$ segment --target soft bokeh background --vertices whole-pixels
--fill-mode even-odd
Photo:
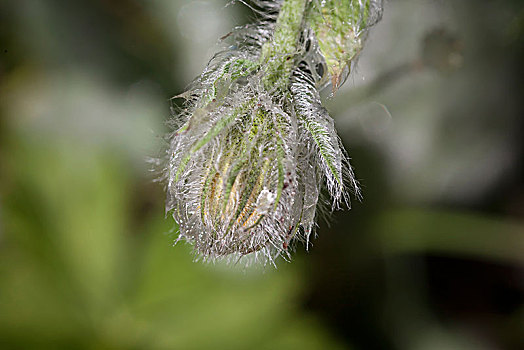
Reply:
[[[170,110],[170,97],[177,95],[202,69],[216,47],[216,39],[249,20],[250,12],[240,5],[225,7],[226,1],[152,0],[84,0],[5,0],[0,2],[0,349],[399,349],[406,350],[469,349],[524,349],[524,90],[522,77],[524,58],[524,8],[520,1],[389,0],[382,21],[373,29],[364,53],[343,89],[327,102],[363,187],[364,201],[354,202],[352,211],[335,213],[331,225],[321,224],[309,253],[299,246],[292,262],[279,261],[278,268],[248,269],[193,264],[190,248],[183,244],[172,246],[175,229],[172,219],[164,217],[162,186],[153,183],[145,158],[158,155]]]

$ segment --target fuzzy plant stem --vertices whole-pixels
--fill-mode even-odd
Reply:
[[[276,27],[273,36],[272,41],[266,43],[262,49],[261,62],[266,64],[267,73],[264,79],[264,86],[268,89],[276,88],[282,90],[286,89],[294,64],[293,57],[298,50],[298,44],[307,7],[309,0],[285,0],[282,6],[276,22]]]

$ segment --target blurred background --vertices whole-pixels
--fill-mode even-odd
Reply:
[[[291,263],[279,261],[277,269],[229,267],[194,263],[190,247],[184,244],[172,245],[177,230],[172,219],[164,217],[164,192],[148,169],[147,157],[159,155],[170,114],[170,97],[178,94],[202,70],[216,48],[217,39],[253,17],[243,5],[226,6],[226,0],[82,0],[0,1],[0,349],[389,349],[426,350],[449,349],[524,349],[524,5],[519,1],[387,0],[382,21],[372,29],[365,50],[344,87],[333,98],[325,97],[363,188],[363,202],[354,201],[352,210],[335,213],[329,225],[322,221],[308,253],[299,245]]]

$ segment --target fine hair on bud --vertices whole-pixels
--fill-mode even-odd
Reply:
[[[202,73],[179,97],[185,101],[170,121],[173,131],[167,136],[168,146],[165,154],[163,176],[167,190],[166,211],[172,215],[179,227],[178,239],[193,244],[197,259],[211,262],[224,259],[235,263],[241,260],[275,264],[276,258],[290,259],[290,251],[297,240],[307,245],[315,229],[321,195],[324,191],[328,194],[331,210],[350,206],[350,193],[360,197],[359,188],[345,150],[336,131],[334,121],[322,105],[319,90],[330,84],[335,91],[341,85],[344,69],[348,70],[361,50],[367,29],[380,17],[382,5],[380,1],[358,0],[311,0],[251,1],[237,0],[252,9],[258,19],[254,24],[238,27],[222,38],[229,46],[214,55]]]

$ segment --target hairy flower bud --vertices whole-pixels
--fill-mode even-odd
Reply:
[[[327,70],[322,71],[314,65],[332,61],[330,55],[347,63],[356,55],[340,57],[330,52],[324,52],[314,29],[321,27],[319,20],[308,20],[307,14],[324,8],[315,1],[301,0],[286,0],[277,2],[253,1],[265,18],[259,24],[238,29],[229,35],[234,41],[234,45],[214,57],[202,74],[182,96],[186,103],[174,122],[175,131],[170,135],[166,176],[168,197],[166,207],[179,225],[180,238],[190,242],[205,261],[224,257],[235,259],[251,254],[272,262],[280,255],[288,256],[288,248],[293,240],[298,239],[307,243],[315,225],[316,210],[322,186],[326,186],[335,209],[341,201],[349,204],[348,190],[359,192],[348,159],[336,133],[333,121],[321,104],[318,89],[323,83]],[[358,11],[369,11],[369,6],[363,6]],[[327,6],[333,6],[338,1],[331,1]]]

